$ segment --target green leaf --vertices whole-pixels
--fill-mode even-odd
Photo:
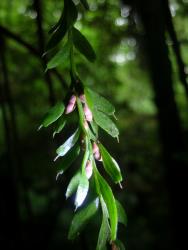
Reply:
[[[123,207],[119,201],[117,199],[116,201],[116,205],[118,213],[118,222],[119,222],[125,225],[126,227],[127,225],[127,216]]]
[[[90,123],[92,131],[95,135],[97,138],[98,136],[98,125],[93,121],[90,122]]]
[[[115,183],[118,183],[122,181],[122,177],[120,169],[117,163],[114,158],[110,155],[104,146],[103,146],[100,142],[99,147],[103,162],[103,165],[106,171],[110,176]]]
[[[49,31],[48,33],[50,34],[54,32],[58,27],[61,23],[63,19],[64,13],[64,11],[62,11],[61,15],[57,23],[54,25],[53,26]]]
[[[77,172],[77,174],[73,176],[67,188],[66,192],[65,196],[66,194],[66,199],[70,197],[74,192],[76,192],[77,187],[78,187],[81,174],[80,172]]]
[[[61,64],[67,63],[66,62],[68,59],[70,52],[70,47],[69,43],[66,43],[62,48],[62,49],[57,52],[53,58],[49,61],[47,65],[47,69],[51,69],[56,67],[60,65]]]
[[[106,209],[106,205],[103,200],[104,199],[101,199],[101,203],[103,214],[102,222],[99,233],[97,245],[96,250],[106,250],[107,248],[106,249],[106,244],[110,237],[110,229],[108,221],[108,210],[106,213],[107,207]]]
[[[76,193],[75,202],[75,210],[79,207],[81,206],[85,199],[87,195],[89,188],[89,182],[85,174],[82,174],[80,177],[78,188]]]
[[[80,52],[82,54],[90,61],[93,62],[95,61],[96,57],[95,51],[93,49],[91,45],[81,32],[75,28],[73,28],[73,42],[75,46]]]
[[[66,124],[66,120],[64,119],[59,119],[57,122],[55,129],[53,133],[53,138],[54,138],[56,134],[60,133],[62,131]]]
[[[85,8],[85,9],[89,10],[89,6],[87,0],[80,0],[83,5]]]
[[[113,137],[118,138],[119,134],[119,130],[118,129],[112,120],[105,114],[97,110],[96,109],[93,113],[94,119],[95,121],[98,125],[99,126],[109,134]]]
[[[68,235],[68,239],[74,239],[80,232],[92,217],[94,216],[98,209],[99,202],[98,198],[97,198],[87,206],[80,211],[76,213],[72,221],[69,231]]]
[[[61,163],[59,167],[58,172],[56,178],[56,179],[67,170],[70,165],[71,167],[71,165],[76,159],[80,153],[80,147],[79,145],[75,145],[66,155],[62,158]]]
[[[110,187],[106,181],[104,179],[99,173],[97,169],[95,168],[96,175],[95,176],[98,183],[99,189],[100,187],[100,193],[102,196],[106,205],[108,212],[110,221],[111,229],[111,240],[115,240],[116,238],[117,231],[118,217],[116,204],[114,196],[112,191]]]
[[[63,103],[61,102],[58,103],[50,109],[46,115],[45,116],[42,123],[39,128],[39,129],[43,127],[47,127],[54,122],[63,114],[65,107]]]
[[[110,232],[108,224],[108,220],[103,218],[102,221],[102,222],[99,233],[97,245],[96,250],[106,250],[107,248],[106,249],[106,244],[108,240]]]
[[[66,140],[64,144],[63,144],[56,150],[57,156],[54,160],[54,161],[58,158],[63,156],[75,145],[78,140],[80,133],[80,129],[78,128],[71,137],[70,137]]]
[[[59,26],[56,28],[48,42],[46,46],[46,53],[50,50],[52,49],[59,44],[59,43],[64,37],[69,28],[75,23],[78,14],[77,9],[75,5],[72,1],[68,0],[65,0],[65,4],[63,12],[63,16],[60,21]]]
[[[86,100],[90,109],[94,112],[96,110],[98,110],[108,115],[114,115],[115,111],[115,107],[106,99],[94,91],[89,88],[85,88],[84,91],[86,98]]]

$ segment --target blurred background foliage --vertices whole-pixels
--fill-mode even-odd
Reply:
[[[15,249],[16,244],[25,249],[32,249],[37,245],[45,249],[94,249],[99,228],[99,218],[93,220],[76,242],[68,242],[67,237],[68,228],[73,214],[73,200],[65,201],[64,193],[72,172],[77,167],[74,166],[56,182],[55,177],[57,168],[61,161],[54,163],[55,148],[63,141],[74,125],[74,118],[71,126],[67,127],[66,133],[58,136],[52,141],[52,129],[47,129],[37,132],[37,128],[44,114],[53,102],[62,99],[66,90],[66,85],[70,81],[66,61],[55,71],[44,74],[46,59],[41,57],[48,37],[49,28],[59,19],[63,6],[62,0],[0,0],[0,43],[1,47],[0,58],[1,63],[0,70],[0,105],[0,187],[1,201],[0,212],[1,244],[5,244],[4,249]],[[107,144],[109,149],[120,164],[124,177],[123,190],[113,186],[117,196],[124,206],[128,215],[128,228],[119,228],[121,240],[125,243],[127,249],[137,250],[172,249],[173,243],[173,232],[170,214],[171,204],[169,200],[169,191],[166,184],[165,163],[163,159],[163,147],[159,135],[159,123],[152,84],[151,73],[147,60],[145,50],[145,34],[144,27],[139,16],[129,1],[124,1],[124,5],[118,1],[112,0],[89,0],[90,11],[86,12],[79,4],[79,17],[76,25],[84,34],[92,44],[97,54],[97,59],[94,64],[90,64],[82,57],[77,55],[77,61],[78,71],[83,82],[108,98],[116,107],[117,124],[120,130],[120,144],[103,134],[102,138]],[[171,0],[169,4],[174,26],[181,48],[183,64],[188,65],[188,14],[188,0]],[[172,39],[166,31],[166,42],[172,67],[173,86],[184,135],[188,129],[187,101],[184,89],[179,79],[179,70],[174,51]],[[183,67],[187,75],[188,66]],[[163,16],[160,11],[158,15]]]

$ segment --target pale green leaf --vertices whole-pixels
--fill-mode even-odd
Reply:
[[[76,209],[81,206],[85,199],[87,195],[89,188],[89,182],[85,174],[82,174],[80,177],[78,188],[76,193],[75,202],[75,209]]]

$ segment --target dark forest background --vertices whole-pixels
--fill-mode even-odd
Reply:
[[[95,63],[91,64],[78,55],[77,60],[78,70],[83,81],[113,102],[116,106],[117,124],[120,129],[120,144],[103,134],[102,135],[108,147],[120,164],[124,177],[124,190],[114,187],[116,195],[125,207],[128,217],[128,228],[119,228],[120,238],[129,250],[140,250],[185,249],[187,218],[187,178],[188,156],[187,152],[188,124],[188,87],[187,83],[188,63],[188,0],[121,0],[89,0],[90,10],[86,13],[81,5],[77,25],[91,42],[98,56]],[[57,165],[62,162],[53,163],[55,149],[65,138],[61,135],[52,140],[52,129],[46,129],[36,132],[44,114],[53,103],[63,98],[69,79],[67,61],[56,70],[44,72],[47,59],[42,57],[48,37],[48,30],[59,18],[63,5],[62,0],[0,0],[0,7],[0,249],[32,249],[38,247],[42,249],[95,249],[100,218],[95,218],[82,233],[75,242],[68,242],[67,237],[68,228],[74,212],[73,200],[65,201],[65,191],[71,175],[71,169],[56,182],[55,178]]]

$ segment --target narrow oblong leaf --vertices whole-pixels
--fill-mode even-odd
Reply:
[[[62,22],[62,23],[54,32],[51,36],[46,46],[46,50],[45,54],[49,52],[47,51],[49,51],[58,45],[59,43],[64,37],[67,31],[67,26],[65,22]]]
[[[103,162],[103,165],[106,171],[110,176],[115,183],[118,183],[122,181],[122,177],[120,169],[116,161],[115,160],[109,153],[104,146],[103,146],[100,142],[99,147],[101,154]]]
[[[106,246],[107,241],[110,239],[110,228],[108,220],[108,212],[106,206],[106,205],[103,199],[101,197],[100,201],[101,200],[102,211],[103,213],[102,222],[99,233],[97,245],[96,250],[105,250],[107,249]]]
[[[102,222],[99,233],[97,245],[96,250],[106,250],[107,248],[106,249],[106,244],[109,238],[110,232],[108,223],[108,219],[104,218],[103,217]]]
[[[88,222],[95,214],[97,211],[99,206],[99,202],[98,198],[93,201],[87,206],[80,211],[76,213],[72,221],[69,231],[68,235],[68,239],[74,239],[80,232]]]
[[[81,174],[79,171],[76,175],[74,175],[70,181],[66,191],[65,197],[66,195],[66,199],[70,197],[74,192],[76,192],[77,187],[78,187]]]
[[[106,99],[102,96],[100,95],[96,92],[87,87],[87,88],[84,89],[84,91],[86,98],[87,102],[89,106],[92,111],[98,110],[108,115],[114,115],[115,111],[115,107]]]
[[[52,49],[57,46],[64,37],[69,28],[75,23],[78,14],[77,9],[75,5],[72,1],[68,0],[65,0],[65,4],[62,18],[60,18],[59,27],[57,24],[57,26],[49,40],[46,46],[46,53]]]
[[[85,174],[82,174],[80,177],[78,188],[76,193],[75,202],[75,210],[79,207],[81,206],[85,199],[87,195],[89,187],[89,182]]]
[[[60,25],[63,19],[64,13],[64,12],[63,10],[59,19],[56,24],[52,26],[52,27],[49,31],[48,33],[50,34],[54,32]]]
[[[53,138],[54,138],[56,134],[60,133],[62,131],[66,124],[66,120],[64,119],[59,119],[57,122],[55,129],[53,133]]]
[[[85,8],[85,9],[89,10],[89,6],[87,0],[80,0],[83,5]]]
[[[118,217],[116,204],[114,196],[112,191],[110,187],[106,181],[104,179],[99,173],[100,172],[96,171],[96,176],[98,184],[100,189],[100,193],[102,196],[107,208],[109,216],[111,229],[111,240],[115,240],[116,238],[117,231]]]
[[[126,227],[127,225],[127,216],[123,207],[119,201],[117,200],[116,199],[116,203],[118,214],[118,222],[119,222],[125,225]]]
[[[110,135],[115,138],[118,138],[119,134],[119,130],[118,129],[114,123],[107,115],[102,112],[98,110],[95,110],[93,113],[95,122],[104,130]]]
[[[55,161],[58,157],[62,156],[61,157],[65,155],[76,143],[78,140],[80,133],[80,129],[78,128],[71,137],[70,137],[66,140],[64,144],[63,144],[56,150],[57,156],[55,159]]]
[[[40,125],[39,129],[43,127],[47,127],[54,122],[63,114],[65,107],[63,103],[61,102],[58,103],[49,110],[45,116],[41,125]]]
[[[61,163],[59,166],[59,170],[58,168],[56,179],[68,169],[76,159],[79,156],[80,152],[80,147],[79,145],[75,145],[66,155],[62,158]]]
[[[57,52],[53,58],[49,61],[47,65],[47,69],[51,69],[56,67],[60,65],[61,64],[66,63],[67,60],[69,56],[70,51],[70,47],[69,43],[66,43],[62,48],[62,49]]]
[[[91,45],[85,37],[78,29],[74,28],[73,29],[73,42],[78,51],[88,59],[89,61],[94,62],[96,58],[96,56],[95,52],[92,47]]]

